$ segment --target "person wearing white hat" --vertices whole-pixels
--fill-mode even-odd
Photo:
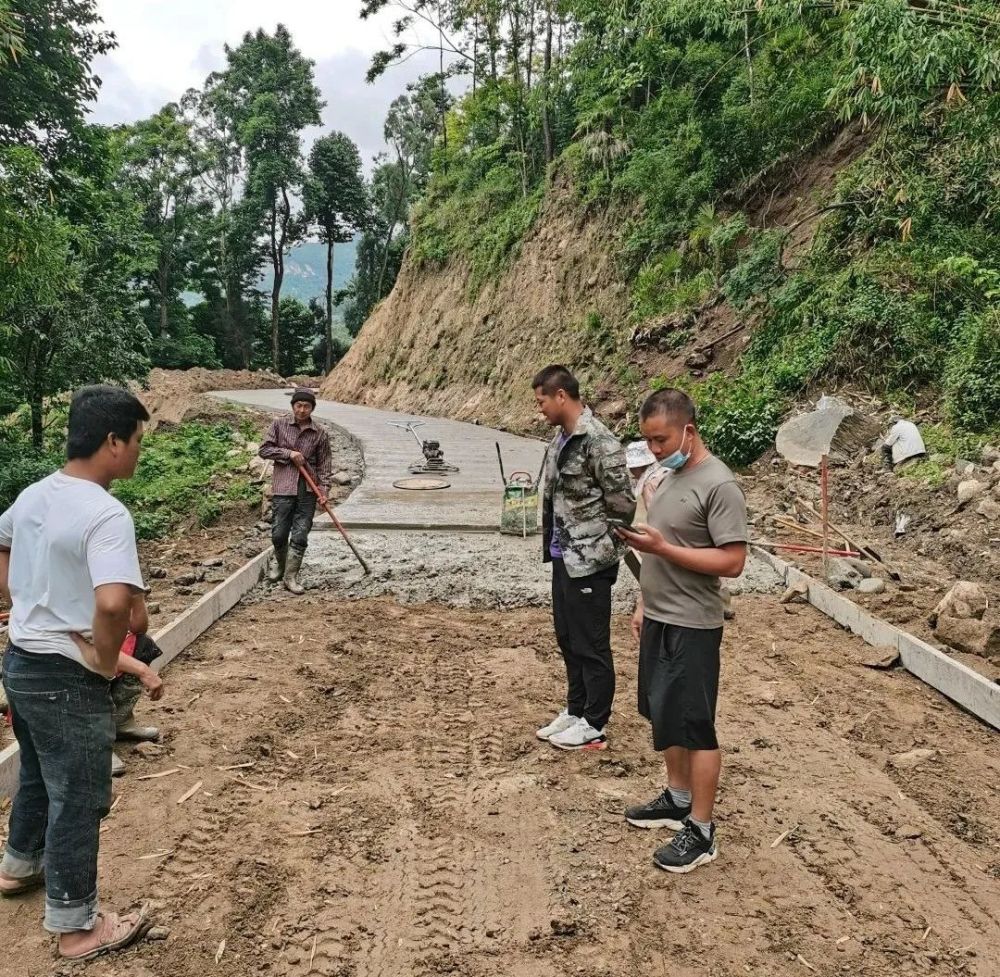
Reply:
[[[666,473],[656,462],[655,458],[644,440],[630,442],[626,448],[626,463],[633,480],[633,488],[636,499],[642,504],[643,513],[648,510],[653,495]],[[635,520],[641,521],[639,512]]]

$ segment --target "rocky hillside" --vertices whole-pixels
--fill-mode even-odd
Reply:
[[[659,0],[623,9],[574,2],[579,36],[555,78],[528,80],[510,107],[518,127],[496,105],[504,90],[475,90],[451,110],[451,136],[436,149],[434,173],[414,216],[410,249],[394,291],[370,317],[353,349],[325,383],[323,395],[525,429],[535,424],[528,382],[539,366],[561,360],[581,375],[588,396],[624,433],[635,429],[634,405],[652,385],[675,382],[693,393],[712,448],[735,465],[748,465],[770,447],[782,416],[816,391],[852,386],[907,412],[927,411],[959,433],[989,440],[1000,416],[1000,275],[995,242],[1000,200],[1000,102],[994,68],[1000,49],[985,27],[1000,15],[996,3],[982,1],[967,18],[945,17],[938,5],[855,0],[843,5],[758,4],[752,17],[745,4]]]
[[[392,294],[376,308],[350,351],[321,388],[323,397],[455,417],[518,430],[531,428],[535,417],[530,380],[533,373],[550,361],[593,364],[589,379],[599,380],[601,366],[610,358],[600,325],[625,322],[627,308],[626,286],[615,269],[615,227],[605,216],[587,217],[565,185],[548,196],[538,221],[504,274],[472,295],[468,265],[460,257],[435,270],[418,267],[412,259],[405,262]]]
[[[652,382],[731,371],[760,317],[755,310],[738,311],[722,294],[713,294],[696,308],[653,318],[637,327],[631,312],[632,286],[620,262],[622,214],[584,207],[567,177],[546,195],[537,219],[503,275],[475,291],[468,263],[457,257],[434,269],[407,257],[392,294],[378,306],[351,349],[321,388],[325,398],[452,417],[519,431],[540,431],[529,383],[535,372],[549,362],[564,362],[578,372],[589,402],[622,431],[635,427],[637,400]],[[788,231],[783,260],[794,261],[809,250],[823,217],[821,203],[834,193],[837,175],[863,153],[868,141],[853,127],[831,136],[819,147],[777,167],[728,200],[729,213],[744,207],[755,230]]]

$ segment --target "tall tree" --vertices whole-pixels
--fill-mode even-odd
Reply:
[[[425,187],[430,176],[437,120],[441,109],[438,104],[440,93],[435,76],[426,76],[407,88],[407,93],[394,99],[390,106],[383,129],[384,136],[394,158],[390,167],[382,171],[380,178],[384,184],[384,200],[383,211],[385,234],[377,291],[382,296],[394,236],[397,226],[407,224],[410,205]],[[444,111],[450,106],[450,102],[445,102]]]
[[[376,304],[390,292],[397,277],[408,238],[406,224],[408,205],[404,182],[398,162],[384,160],[374,169],[369,188],[371,206],[370,221],[359,242],[356,254],[355,272],[345,291],[348,301],[345,306],[344,323],[350,335],[357,336],[362,326]],[[396,231],[402,224],[402,232],[397,235]]]
[[[155,314],[150,324],[156,337],[169,334],[169,310],[185,287],[200,238],[199,221],[209,218],[208,202],[199,196],[197,178],[206,164],[196,149],[188,123],[180,116],[178,107],[170,103],[152,117],[126,129],[125,159],[131,185],[142,207],[144,228],[154,242],[155,267],[144,286]]]
[[[91,63],[95,56],[106,53],[115,47],[114,35],[100,30],[96,0],[4,0],[0,5],[0,41],[5,49],[0,61],[0,145],[29,145],[38,148],[46,158],[53,158],[83,129],[85,106],[95,98],[100,83],[93,73]]]
[[[202,224],[201,247],[193,270],[194,288],[203,294],[213,313],[213,335],[223,362],[229,367],[250,368],[257,329],[257,313],[246,301],[247,293],[257,282],[266,257],[253,207],[245,204],[243,197],[246,187],[246,167],[243,148],[237,137],[232,95],[224,72],[213,72],[207,79],[203,90],[189,90],[182,98],[181,105],[203,164],[198,176],[202,191],[212,205],[212,218]]]
[[[315,141],[309,155],[309,174],[305,184],[304,202],[306,219],[318,227],[320,240],[327,245],[325,305],[325,371],[332,369],[334,348],[332,329],[333,307],[333,272],[335,244],[349,241],[367,225],[368,201],[358,149],[351,139],[341,132],[334,132]]]
[[[306,233],[306,225],[292,203],[301,192],[304,176],[301,146],[302,130],[307,126],[320,124],[321,99],[313,77],[313,64],[294,47],[289,31],[280,23],[272,36],[262,30],[246,34],[238,48],[226,48],[228,65],[222,81],[235,125],[235,135],[244,152],[247,169],[245,207],[259,216],[268,245],[273,274],[271,311],[272,365],[277,371],[280,357],[280,297],[284,274],[285,253]]]
[[[108,130],[89,126],[77,134],[88,151],[76,169],[63,171],[58,186],[35,150],[25,147],[0,150],[0,249],[8,258],[0,264],[0,320],[10,332],[9,353],[10,367],[0,379],[3,386],[30,407],[33,444],[42,447],[44,399],[84,382],[121,381],[143,375],[149,338],[131,282],[144,273],[143,261],[148,249],[139,211],[122,175],[120,137]]]

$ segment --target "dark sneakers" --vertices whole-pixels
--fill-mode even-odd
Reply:
[[[679,806],[674,803],[670,794],[669,790],[665,790],[662,794],[648,804],[632,806],[626,809],[625,816],[627,822],[637,827],[648,828],[664,827],[677,831],[681,831],[683,827],[683,821],[691,812],[690,806]]]
[[[715,860],[718,854],[715,842],[715,824],[712,825],[710,838],[706,840],[700,830],[686,820],[680,831],[668,844],[661,847],[655,852],[653,860],[657,867],[673,873],[687,873],[702,865]]]

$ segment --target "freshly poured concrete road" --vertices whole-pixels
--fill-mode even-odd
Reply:
[[[509,434],[486,427],[451,420],[385,411],[361,406],[318,400],[314,416],[345,428],[362,443],[366,471],[362,482],[337,510],[338,517],[347,527],[428,529],[447,528],[478,530],[499,528],[503,484],[496,455],[496,442],[500,443],[507,477],[517,470],[527,471],[536,480],[545,449],[544,442]],[[440,441],[446,462],[458,466],[461,471],[440,476],[450,482],[450,488],[432,491],[410,491],[393,488],[393,482],[410,476],[409,465],[424,458],[412,434],[390,423],[424,422],[416,431],[420,439]],[[290,390],[217,391],[214,396],[259,409],[278,412],[290,410]]]

